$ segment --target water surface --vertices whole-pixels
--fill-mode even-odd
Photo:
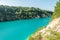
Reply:
[[[0,40],[26,40],[28,36],[29,36],[34,32],[40,27],[47,25],[50,20],[50,18],[39,18],[35,19],[23,20],[12,21],[4,22],[0,22]]]

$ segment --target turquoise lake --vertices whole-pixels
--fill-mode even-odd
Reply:
[[[0,40],[27,40],[27,38],[39,28],[47,25],[49,22],[51,18],[37,18],[35,19],[24,20],[20,20],[10,21],[4,22],[0,22]]]

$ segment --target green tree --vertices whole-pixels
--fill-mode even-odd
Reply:
[[[60,16],[60,0],[57,2],[54,12],[55,11],[53,14],[52,19],[59,18]]]

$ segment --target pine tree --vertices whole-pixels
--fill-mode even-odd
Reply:
[[[59,2],[57,2],[54,12],[52,16],[52,19],[59,18],[60,17],[60,0],[59,1]]]

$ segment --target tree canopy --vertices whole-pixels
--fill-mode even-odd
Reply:
[[[59,18],[60,16],[60,0],[59,0],[56,5],[55,8],[55,10],[52,16],[52,19]]]
[[[13,20],[26,19],[36,18],[40,17],[38,18],[50,17],[51,16],[53,12],[52,11],[44,10],[43,10],[39,8],[29,7],[23,7],[11,6],[5,6],[7,5],[3,6],[5,5],[0,5],[0,21],[6,21]]]

